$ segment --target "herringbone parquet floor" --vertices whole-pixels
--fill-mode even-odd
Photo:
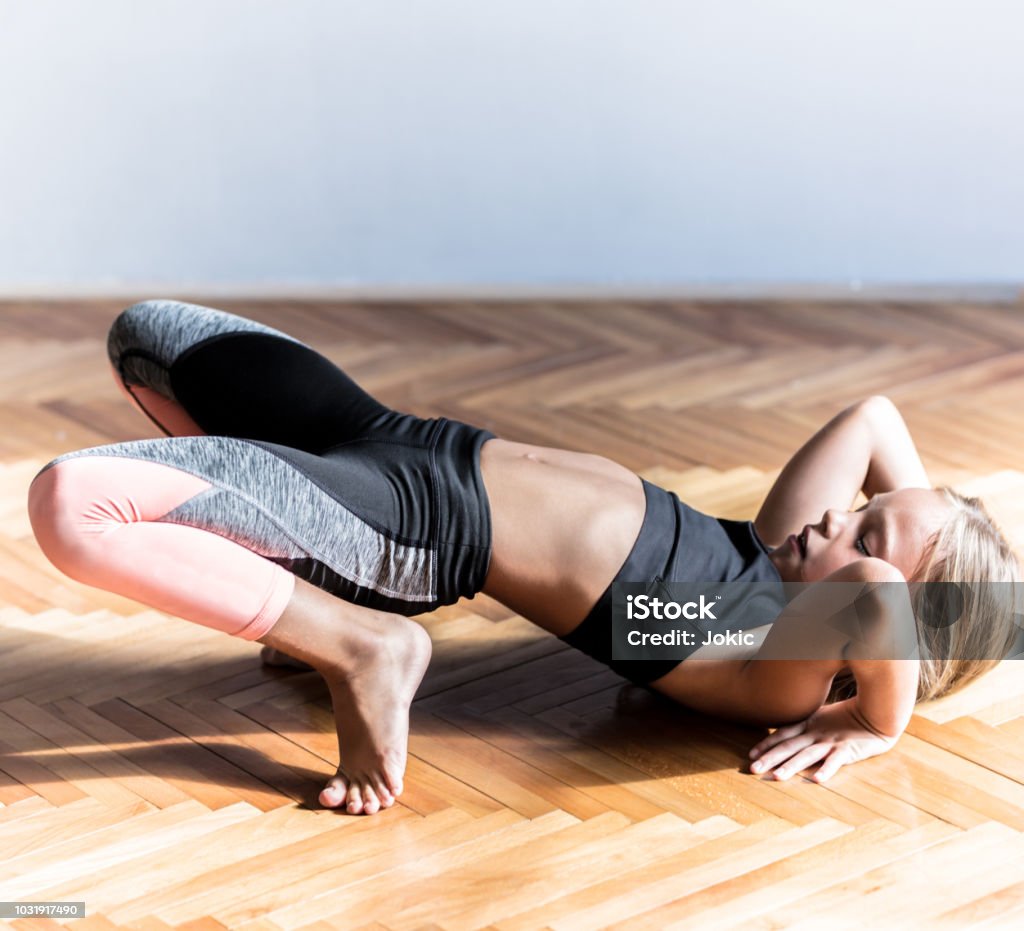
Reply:
[[[407,788],[398,807],[368,819],[317,809],[316,793],[337,760],[328,692],[316,673],[260,666],[258,644],[237,640],[71,581],[50,567],[33,540],[25,511],[26,488],[39,467],[63,451],[157,434],[118,394],[105,364],[105,332],[121,304],[98,301],[0,304],[0,900],[85,900],[89,917],[67,926],[83,929],[503,928],[1024,927],[1024,676],[1010,662],[959,695],[922,707],[894,751],[844,770],[825,787],[800,778],[779,784],[745,773],[745,753],[763,732],[685,713],[636,688],[483,596],[420,618],[434,641],[435,659],[414,705]],[[385,402],[424,415],[457,417],[518,440],[604,453],[714,514],[750,518],[786,457],[832,413],[859,397],[885,392],[902,408],[933,479],[984,496],[1018,545],[1024,545],[1024,321],[1021,306],[759,303],[336,304],[213,302],[290,332],[333,358]],[[20,930],[62,927],[50,918],[9,921]]]

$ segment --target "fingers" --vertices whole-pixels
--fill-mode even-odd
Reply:
[[[811,778],[816,782],[822,783],[832,777],[839,768],[853,761],[855,757],[848,747],[835,745],[827,742],[817,742],[806,734],[782,743],[751,764],[751,771],[758,774],[764,774],[774,769],[773,775],[776,780],[783,781],[815,764],[817,761],[825,760]]]
[[[773,773],[776,780],[785,780],[809,767],[828,755],[832,748],[831,744],[814,743],[796,754],[784,764],[777,767]]]
[[[814,781],[821,783],[824,782],[832,776],[842,766],[851,761],[851,756],[845,748],[841,747],[835,747],[813,776]]]
[[[801,734],[785,740],[766,751],[750,765],[751,771],[758,774],[766,772],[813,744],[816,740],[812,735]]]
[[[752,748],[749,754],[750,758],[756,759],[766,751],[784,741],[803,733],[807,726],[807,720],[796,724],[779,728],[762,740]]]

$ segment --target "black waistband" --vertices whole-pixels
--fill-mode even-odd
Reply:
[[[486,441],[496,437],[492,432],[457,421],[440,418],[440,424],[431,444],[431,464],[437,501],[437,538],[435,543],[440,571],[438,581],[441,604],[451,604],[460,597],[471,598],[482,589],[489,569],[492,549],[492,525],[489,501],[480,466],[481,448]]]

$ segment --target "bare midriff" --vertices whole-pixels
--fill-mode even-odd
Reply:
[[[534,623],[560,636],[568,634],[584,619],[624,563],[635,542],[644,519],[646,499],[639,475],[602,456],[491,438],[481,448],[481,470],[490,503],[492,527],[492,557],[483,591]]]

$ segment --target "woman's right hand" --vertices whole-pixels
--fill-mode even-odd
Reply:
[[[896,744],[899,735],[886,735],[871,726],[857,706],[857,697],[832,704],[824,705],[804,721],[778,729],[751,749],[751,771],[758,775],[772,772],[776,780],[784,780],[816,763],[822,764],[812,777],[816,782],[823,783],[843,766],[883,753]]]

